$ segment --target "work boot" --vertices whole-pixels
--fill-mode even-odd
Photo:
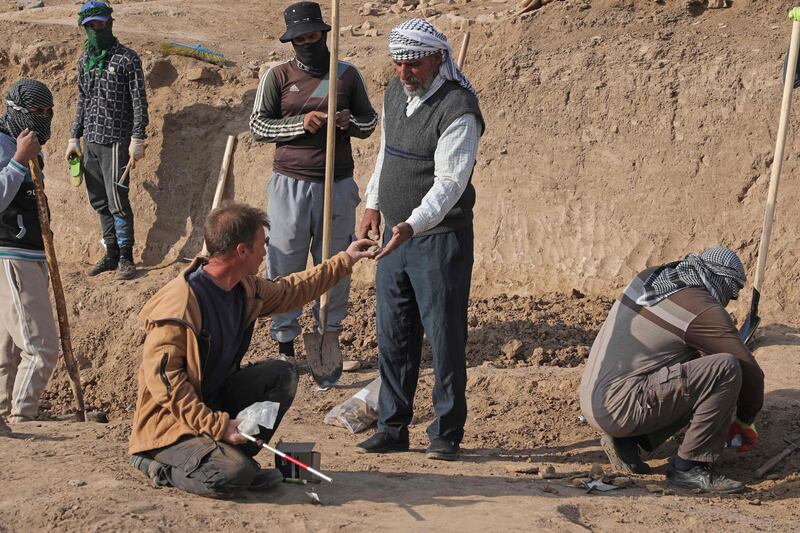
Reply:
[[[10,436],[12,435],[12,431],[11,429],[6,423],[2,416],[0,416],[0,436]]]
[[[289,363],[296,368],[298,366],[294,348],[294,340],[286,342],[279,342],[279,353],[277,359],[288,362]]]
[[[672,465],[669,465],[667,473],[667,482],[673,485],[693,489],[698,489],[703,493],[718,493],[723,494],[742,493],[745,485],[741,482],[733,480],[719,473],[715,472],[711,463],[703,463],[685,471],[679,470]]]
[[[248,489],[248,490],[257,492],[269,490],[279,484],[283,481],[283,475],[280,470],[275,468],[265,469],[261,468],[256,474]]]
[[[403,452],[408,451],[409,447],[408,439],[402,440],[395,439],[391,437],[385,432],[376,432],[372,437],[356,445],[356,451],[362,453],[380,453]]]
[[[640,458],[640,448],[635,438],[616,438],[609,435],[605,435],[601,438],[600,443],[610,462],[614,467],[623,473],[628,474],[651,474],[651,467]]]
[[[91,277],[95,276],[103,272],[109,271],[113,271],[117,269],[120,257],[119,249],[108,248],[104,256],[96,264],[86,271],[86,274]]]
[[[460,453],[460,448],[458,443],[446,439],[438,438],[432,440],[430,445],[426,450],[426,457],[430,459],[451,461],[458,460]]]
[[[163,464],[148,457],[140,454],[135,454],[129,457],[129,464],[142,472],[155,484],[158,477],[158,471],[163,465]]]
[[[117,272],[115,276],[116,279],[127,280],[134,278],[136,274],[136,270],[133,262],[132,249],[122,249],[121,252]]]

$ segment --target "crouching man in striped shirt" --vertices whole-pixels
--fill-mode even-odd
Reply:
[[[581,411],[592,426],[603,433],[601,445],[615,467],[626,473],[649,474],[652,468],[640,458],[640,451],[653,451],[673,435],[686,428],[676,455],[671,459],[667,477],[671,484],[713,493],[734,493],[743,491],[743,484],[728,478],[714,469],[713,464],[720,456],[726,441],[742,453],[757,446],[758,435],[753,423],[763,404],[764,375],[750,351],[741,341],[725,306],[737,297],[745,282],[745,269],[734,251],[724,247],[715,247],[671,263],[645,270],[634,278],[615,302],[592,347],[580,386]]]
[[[287,7],[284,13],[287,30],[279,39],[284,43],[291,42],[295,53],[294,58],[271,69],[261,78],[250,122],[251,132],[257,141],[277,144],[274,156],[273,171],[267,187],[269,219],[272,223],[267,261],[269,278],[276,278],[305,270],[310,249],[315,266],[321,262],[322,243],[324,183],[326,155],[329,59],[326,37],[331,28],[323,21],[319,4],[312,2],[298,2]],[[360,201],[358,187],[353,178],[354,168],[350,138],[368,138],[377,125],[377,115],[370,102],[364,80],[355,66],[341,61],[338,65],[338,92],[336,122],[335,157],[331,246],[331,255],[344,251],[354,239],[355,209]],[[301,332],[298,320],[302,307],[273,317],[270,335],[279,343],[279,352],[287,357],[294,358],[294,340]],[[338,332],[347,310],[350,282],[349,276],[337,284],[329,293],[329,311],[325,330]],[[313,313],[318,320],[319,305],[317,301]]]
[[[42,166],[41,146],[50,138],[50,125],[53,114],[53,98],[49,89],[39,81],[24,79],[14,84],[6,97],[6,114],[0,118],[0,423],[5,415],[12,424],[32,420],[37,416],[39,399],[46,386],[58,357],[58,338],[50,304],[48,288],[48,274],[34,188],[28,165],[30,160],[37,158]]]

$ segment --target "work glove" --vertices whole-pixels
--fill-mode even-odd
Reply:
[[[145,154],[145,143],[144,139],[132,138],[130,143],[129,150],[129,155],[132,160],[137,161],[143,158]]]
[[[81,157],[82,155],[80,144],[80,140],[77,138],[70,138],[68,141],[68,145],[65,154],[65,158],[68,160],[73,156]]]
[[[791,20],[796,22],[800,22],[800,7],[793,7],[789,12],[788,16]]]
[[[746,452],[755,448],[758,442],[758,433],[754,424],[747,424],[736,418],[729,428],[728,434],[726,440],[730,446],[733,446],[734,439],[738,436],[742,443],[737,447],[738,452]]]

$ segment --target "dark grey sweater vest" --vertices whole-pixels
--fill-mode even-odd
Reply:
[[[454,120],[468,113],[476,114],[483,132],[485,127],[477,98],[454,81],[447,81],[408,118],[405,113],[407,98],[399,78],[395,77],[389,82],[384,99],[384,116],[385,150],[379,185],[379,205],[388,229],[406,220],[421,203],[423,198],[433,185],[435,165],[434,158],[439,138]],[[420,234],[425,235],[451,231],[469,226],[472,222],[475,193],[470,177],[467,187],[456,204],[447,214],[440,224]]]

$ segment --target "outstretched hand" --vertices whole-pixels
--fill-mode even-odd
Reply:
[[[346,250],[346,252],[350,257],[352,265],[363,259],[370,259],[375,258],[376,252],[373,248],[378,244],[370,239],[360,239],[351,243]]]
[[[357,239],[371,238],[375,240],[379,238],[380,234],[381,216],[380,211],[373,209],[367,208],[364,212],[357,234]]]
[[[388,243],[384,246],[380,252],[375,258],[378,261],[389,254],[413,236],[413,229],[407,222],[403,222],[396,225],[392,228],[392,236]]]

